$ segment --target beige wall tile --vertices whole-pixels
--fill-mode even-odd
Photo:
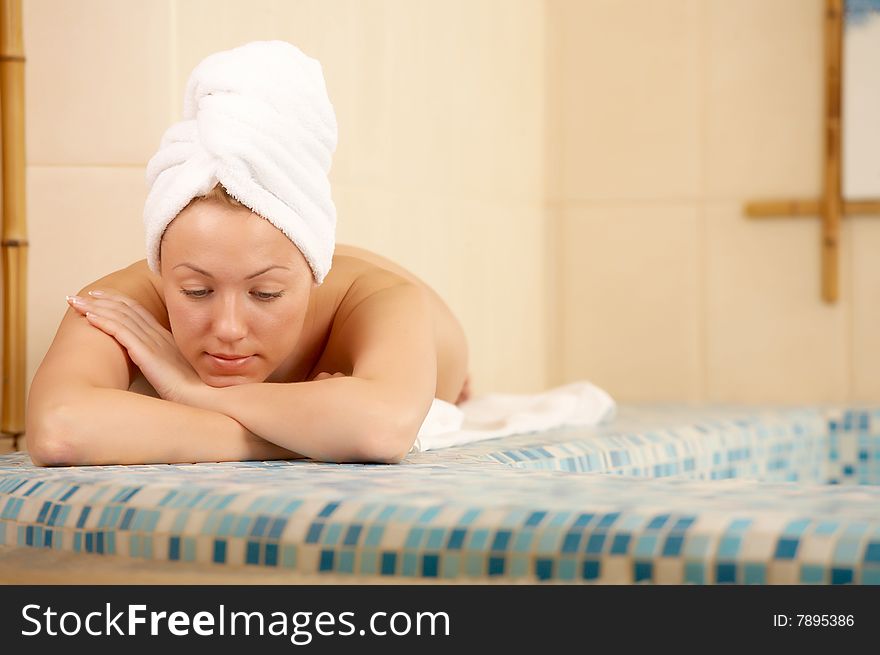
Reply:
[[[181,94],[190,71],[206,54],[257,39],[284,38],[321,62],[339,128],[339,142],[331,174],[332,183],[398,190],[405,189],[489,199],[502,195],[531,201],[543,197],[544,96],[539,92],[544,77],[542,7],[541,0],[519,3],[514,11],[506,0],[493,0],[474,3],[467,0],[417,2],[394,0],[289,3],[282,0],[262,0],[244,5],[236,1],[197,0],[177,3],[179,60],[177,86]],[[203,30],[206,12],[212,15],[212,30]]]
[[[853,278],[852,308],[853,318],[852,346],[853,386],[852,394],[854,401],[877,402],[880,398],[880,329],[880,268],[877,255],[880,250],[880,216],[850,217],[846,219],[852,234],[852,256]]]
[[[542,206],[515,206],[468,204],[463,209],[460,237],[464,237],[466,248],[462,260],[446,263],[460,270],[460,310],[463,323],[471,338],[471,359],[474,363],[474,392],[504,391],[515,392],[534,392],[546,388],[546,374],[548,326],[553,319],[546,315],[547,291],[546,267],[542,255],[547,234],[545,227],[545,212]],[[488,371],[486,378],[480,379],[481,371]]]
[[[139,168],[31,167],[27,169],[29,229],[28,282],[28,385],[47,350],[68,307],[64,295],[72,294],[96,279],[146,257],[142,224],[142,209],[145,196],[144,170]]]
[[[564,60],[565,50],[561,39],[568,17],[560,0],[545,0],[544,36],[545,48],[545,78],[542,92],[545,96],[544,129],[545,138],[544,149],[544,198],[551,204],[556,203],[564,198],[563,155],[566,134],[563,128],[563,119],[565,112],[563,105],[564,86],[567,69]]]
[[[822,130],[823,94],[823,0],[709,0],[706,26],[707,52],[705,96],[706,110],[706,194],[711,199],[817,197],[821,189],[823,135]]]
[[[544,268],[546,272],[545,298],[546,334],[546,369],[548,386],[557,386],[564,383],[564,337],[566,328],[564,319],[563,290],[563,282],[565,278],[564,242],[563,237],[565,233],[563,221],[564,211],[562,206],[549,203],[545,205],[544,258]]]
[[[548,3],[549,12],[561,12],[562,18],[549,19],[561,23],[560,62],[549,64],[562,67],[562,155],[563,199],[675,199],[696,197],[700,190],[701,141],[700,30],[700,3],[696,0],[637,0],[623,3],[606,0],[558,0]]]
[[[452,299],[469,337],[474,392],[479,393],[494,391],[533,392],[546,388],[548,327],[552,319],[546,315],[547,291],[546,269],[540,256],[546,236],[543,207],[508,207],[467,203],[463,208],[468,237],[462,259],[445,264],[459,268],[459,292]]]
[[[546,216],[542,205],[508,205],[417,194],[393,194],[337,186],[335,192],[339,218],[339,242],[365,247],[391,259],[418,276],[441,295],[461,322],[468,338],[475,391],[527,392],[542,389],[547,383],[547,334],[551,322],[546,311],[547,295],[546,261],[538,255],[546,246]]]
[[[155,150],[169,117],[169,74],[171,58],[170,37],[170,0],[80,0],[76,2],[59,2],[55,0],[23,0],[24,45],[26,58],[26,145],[29,164],[97,165],[117,164],[144,165]]]
[[[561,352],[563,377],[567,380],[586,379],[605,389],[620,402],[655,401],[695,401],[701,399],[702,304],[700,214],[694,205],[639,205],[591,204],[564,207],[562,228],[561,319],[564,329]]]
[[[531,1],[512,4],[503,0],[410,2],[406,0],[394,0],[389,4],[387,40],[390,87],[387,107],[390,151],[390,173],[384,185],[493,201],[497,198],[530,202],[543,197],[544,137],[544,10],[541,2]]]
[[[707,207],[707,335],[708,397],[709,401],[802,403],[845,401],[849,392],[849,313],[852,300],[849,266],[851,237],[849,225],[845,223],[842,233],[839,301],[833,305],[822,303],[820,296],[820,235],[818,222],[810,219],[756,221],[744,218],[739,204],[713,204]]]

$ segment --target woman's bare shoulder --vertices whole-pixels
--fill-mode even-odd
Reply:
[[[148,310],[166,329],[170,330],[166,306],[160,288],[160,278],[149,269],[145,258],[126,267],[113,272],[84,287],[84,290],[98,289],[110,291],[116,291],[130,298]]]
[[[337,258],[342,258],[353,262],[357,262],[360,274],[375,272],[375,268],[390,272],[422,287],[427,287],[426,283],[403,267],[387,258],[365,249],[345,244],[337,244],[335,249],[334,266]]]

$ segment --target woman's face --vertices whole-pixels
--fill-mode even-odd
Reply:
[[[301,333],[314,281],[309,265],[296,246],[268,221],[244,207],[231,207],[216,201],[197,201],[181,212],[170,224],[161,242],[161,281],[173,337],[180,351],[207,385],[219,387],[264,381],[291,358]],[[216,356],[229,358],[248,357],[239,361],[223,361]]]

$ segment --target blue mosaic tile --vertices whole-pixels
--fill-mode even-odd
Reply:
[[[574,426],[408,456],[399,466],[329,465],[304,460],[161,465],[36,468],[20,453],[0,456],[0,543],[26,548],[49,548],[93,555],[117,554],[118,558],[182,561],[232,567],[244,565],[360,575],[402,576],[430,580],[502,578],[578,583],[598,582],[604,557],[615,557],[607,582],[654,582],[657,563],[680,560],[681,568],[663,566],[664,575],[692,584],[766,584],[766,568],[773,560],[793,563],[801,584],[871,584],[880,569],[880,435],[880,408],[841,411],[821,408],[620,408],[614,423],[585,431]],[[774,546],[765,561],[746,561],[744,553],[755,525]],[[828,566],[803,561],[803,539],[820,540],[832,555]],[[789,517],[772,528],[770,515]],[[789,483],[826,482],[825,488]],[[116,549],[117,531],[123,535],[121,554]],[[298,547],[306,547],[308,556],[300,561]]]
[[[585,580],[598,580],[600,577],[601,566],[599,560],[584,560],[582,567],[582,578]]]

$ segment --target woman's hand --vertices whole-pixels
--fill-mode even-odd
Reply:
[[[151,313],[133,300],[121,294],[97,291],[90,291],[91,298],[68,296],[68,303],[94,326],[112,337],[126,349],[131,359],[162,399],[189,405],[188,400],[206,386],[178,349],[171,333],[160,324]]]

